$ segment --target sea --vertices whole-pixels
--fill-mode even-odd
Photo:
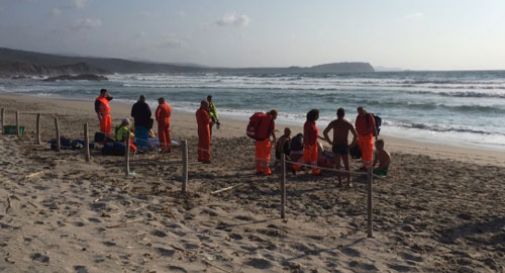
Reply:
[[[336,115],[336,109],[341,107],[345,109],[347,119],[353,122],[356,115],[356,106],[362,106],[383,119],[381,134],[431,143],[441,143],[465,146],[505,150],[505,71],[467,71],[419,72],[404,71],[406,72],[381,72],[358,74],[255,74],[233,73],[159,74],[116,74],[108,75],[109,81],[96,82],[86,81],[68,81],[46,82],[40,78],[10,79],[0,79],[0,92],[13,92],[45,97],[50,96],[91,100],[95,98],[101,88],[107,88],[116,100],[132,103],[143,93],[154,108],[157,98],[164,96],[176,110],[194,112],[197,108],[200,101],[208,95],[212,95],[221,116],[242,120],[246,123],[249,116],[258,111],[277,109],[279,113],[279,123],[302,126],[307,112],[312,109],[320,109],[319,127],[323,129]]]

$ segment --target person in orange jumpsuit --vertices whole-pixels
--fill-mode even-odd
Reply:
[[[263,174],[268,176],[272,174],[270,167],[272,141],[269,139],[272,137],[273,142],[276,143],[275,128],[275,122],[274,122],[277,117],[277,110],[272,110],[265,114],[267,115],[262,116],[262,120],[259,125],[257,135],[262,137],[256,141],[255,149],[256,148],[255,154],[256,160],[256,172],[258,175]]]
[[[210,130],[211,118],[209,112],[209,105],[207,101],[202,100],[200,107],[196,112],[196,118],[198,126],[198,161],[204,163],[209,164],[211,157],[211,139]]]
[[[172,107],[167,103],[163,97],[157,99],[159,104],[156,110],[155,115],[157,121],[158,127],[158,135],[160,143],[161,153],[169,153],[171,150],[170,127]]]
[[[313,165],[312,170],[312,174],[316,176],[320,175],[320,170],[317,166],[318,162],[318,143],[319,131],[317,127],[316,122],[319,117],[319,110],[313,109],[307,113],[307,117],[304,126],[304,162],[307,164]]]
[[[358,115],[355,122],[355,127],[358,134],[358,143],[360,148],[363,165],[362,169],[367,169],[372,167],[374,150],[374,138],[377,134],[376,129],[375,120],[372,114],[369,113],[361,106],[357,108]]]
[[[112,137],[112,118],[110,114],[111,108],[109,103],[112,98],[106,89],[100,89],[100,95],[96,98],[95,103],[95,111],[99,120],[100,126],[100,131],[107,136]]]

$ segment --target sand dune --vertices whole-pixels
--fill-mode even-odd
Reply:
[[[52,116],[58,112],[64,136],[81,137],[83,122],[97,125],[91,108],[80,102],[70,101],[27,103],[30,97],[1,97],[0,106],[12,110],[30,111],[22,116],[22,123],[27,126],[28,134],[21,139],[11,136],[0,136],[0,272],[308,272],[505,272],[505,168],[501,166],[499,155],[493,160],[487,151],[454,150],[459,156],[449,153],[431,156],[414,152],[422,149],[422,144],[411,146],[410,153],[393,152],[394,163],[388,179],[376,182],[374,198],[375,205],[374,238],[366,238],[366,198],[364,178],[354,177],[355,188],[338,188],[334,177],[330,173],[314,180],[310,175],[288,175],[287,221],[279,220],[279,173],[267,178],[254,176],[252,141],[239,135],[243,128],[239,123],[229,120],[213,142],[214,162],[210,165],[191,164],[188,195],[180,193],[180,152],[177,148],[169,155],[149,154],[133,156],[131,168],[135,176],[125,177],[121,157],[101,156],[97,150],[93,151],[92,163],[86,163],[81,151],[52,152],[47,145],[34,146],[34,112],[44,112],[43,140],[53,138]],[[174,134],[176,139],[189,139],[190,161],[194,161],[196,156],[193,115],[179,114],[174,119]],[[116,120],[128,112],[125,106],[115,105]],[[241,185],[231,190],[216,194],[210,192],[234,185]],[[475,164],[479,157],[490,160]],[[11,113],[7,122],[13,122]]]

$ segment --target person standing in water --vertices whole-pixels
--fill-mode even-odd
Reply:
[[[336,169],[340,169],[340,162],[343,161],[344,168],[347,172],[347,185],[351,187],[350,176],[349,157],[349,153],[350,147],[356,146],[357,136],[356,131],[351,123],[345,119],[345,111],[342,107],[337,110],[337,119],[332,121],[323,132],[324,137],[327,142],[332,145],[332,150],[336,157]],[[352,141],[350,145],[348,143],[348,138],[350,132],[353,137]],[[329,132],[333,130],[333,137],[331,140],[329,137]],[[340,186],[342,182],[341,180],[341,176],[339,173],[338,178]]]
[[[100,89],[100,95],[96,98],[95,103],[95,111],[97,114],[100,126],[100,131],[107,136],[110,137],[112,136],[112,125],[111,108],[109,102],[114,98],[109,94],[107,89]]]

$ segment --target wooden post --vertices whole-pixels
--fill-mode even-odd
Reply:
[[[16,133],[19,139],[20,136],[21,138],[20,130],[20,126],[19,121],[20,123],[19,116],[19,111],[16,111],[15,115],[16,127]]]
[[[56,134],[56,150],[58,153],[61,149],[61,142],[60,131],[58,118],[57,117],[54,119]]]
[[[286,195],[286,178],[287,180],[286,171],[286,155],[283,153],[282,152],[281,159],[282,172],[281,185],[280,183],[281,189],[281,218],[284,219],[285,219],[285,215]]]
[[[37,114],[36,121],[36,143],[37,145],[41,145],[41,139],[40,124],[41,114]]]
[[[1,128],[0,129],[2,132],[2,134],[5,134],[4,129],[4,127],[5,123],[4,125],[5,109],[3,108],[1,109],[0,118],[0,124]]]
[[[373,238],[373,209],[372,196],[373,188],[372,190],[373,182],[373,167],[369,167],[368,169],[367,176],[367,182],[368,180],[367,186],[367,190],[368,194],[367,199],[367,215],[368,213],[367,220],[367,234],[369,238]]]
[[[185,193],[187,192],[188,174],[188,149],[187,140],[183,140],[181,144],[182,144],[181,149],[182,147],[182,158],[183,162],[182,175],[182,192]]]
[[[129,151],[130,141],[130,133],[128,132],[127,136],[126,134],[125,147],[125,175],[128,176],[130,175],[130,155]]]
[[[89,140],[89,136],[88,123],[85,123],[84,126],[84,133],[85,157],[86,162],[89,162],[91,157],[90,156]]]

